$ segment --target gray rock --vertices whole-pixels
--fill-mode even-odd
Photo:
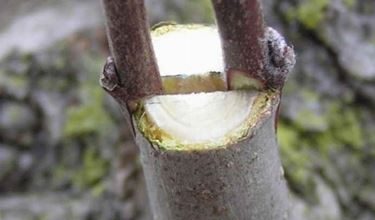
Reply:
[[[79,220],[86,219],[90,212],[94,212],[91,207],[94,200],[93,198],[85,198],[77,199],[71,198],[63,194],[45,193],[46,194],[25,195],[5,197],[0,197],[0,220],[3,215],[5,219],[14,220],[42,219],[49,220],[64,220],[68,219],[73,220]]]
[[[368,100],[374,104],[375,104],[375,87],[374,83],[363,82],[357,81],[356,81],[351,82],[351,83],[355,89],[360,95]]]
[[[358,216],[357,220],[373,220],[375,219],[375,215],[373,213],[369,212],[365,212],[361,213],[359,217]]]
[[[33,220],[37,219],[37,216],[33,216],[31,213],[25,212],[15,212],[11,213],[7,212],[1,212],[0,210],[0,219],[3,220]]]
[[[352,76],[364,80],[375,80],[375,62],[373,62],[375,55],[375,45],[371,43],[372,39],[367,37],[368,33],[366,25],[368,23],[368,19],[375,19],[375,16],[371,15],[371,16],[360,15],[353,11],[348,9],[344,4],[342,0],[331,0],[329,10],[326,14],[326,18],[325,20],[317,32],[321,39],[337,54],[340,65]]]
[[[64,112],[68,97],[67,97],[62,94],[54,92],[40,91],[35,91],[32,95],[33,100],[39,105],[42,110],[45,119],[43,125],[47,134],[46,133],[47,140],[46,138],[46,143],[53,145],[57,143],[60,139],[62,135],[62,131],[64,124],[65,116]]]
[[[370,207],[371,210],[375,211],[375,189],[373,187],[369,186],[370,187],[363,187],[359,193],[358,198],[362,204],[364,204]]]
[[[0,134],[4,139],[8,139],[16,142],[24,144],[26,143],[30,143],[30,138],[34,128],[37,124],[37,118],[35,114],[29,106],[25,104],[16,102],[0,102]]]
[[[27,76],[6,73],[4,69],[3,70],[0,63],[0,96],[8,96],[16,98],[14,99],[22,100],[26,98],[28,94],[29,89],[28,80],[26,77]]]
[[[32,155],[28,153],[22,153],[18,155],[20,156],[19,157],[17,163],[18,170],[22,172],[27,172],[31,170],[32,166],[34,163],[34,159]]]
[[[316,176],[315,180],[317,188],[318,203],[314,205],[308,204],[304,201],[295,196],[291,195],[291,215],[288,220],[315,220],[319,219],[324,220],[322,219],[333,220],[342,220],[341,210],[339,202],[336,197],[334,191],[320,178]]]
[[[75,1],[71,0],[65,1],[49,0],[47,4],[42,1],[34,1],[32,3],[21,1],[8,1],[7,6],[1,8],[2,19],[0,23],[0,58],[14,49],[23,52],[33,52],[47,48],[53,45],[55,42],[63,39],[71,34],[83,29],[97,26],[103,24],[103,19],[99,0],[92,1],[88,0]],[[20,10],[21,7],[25,10]]]

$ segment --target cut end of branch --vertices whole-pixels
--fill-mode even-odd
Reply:
[[[139,103],[139,108],[134,112],[136,124],[145,137],[157,147],[166,150],[175,150],[179,151],[192,150],[204,150],[224,147],[237,142],[249,136],[262,121],[262,119],[270,115],[277,94],[263,89],[265,84],[256,80],[245,82],[244,86],[247,90],[239,91],[226,91],[225,80],[223,76],[224,69],[219,36],[216,29],[211,27],[192,25],[187,26],[175,25],[168,25],[156,29],[152,36],[156,55],[162,77],[164,91],[172,95],[165,95],[148,98]],[[240,71],[233,71],[231,75],[239,85],[244,82]]]
[[[141,108],[137,111],[135,118],[139,129],[147,139],[160,149],[176,151],[207,150],[225,147],[238,142],[250,136],[262,122],[264,118],[268,118],[273,110],[274,102],[277,96],[276,94],[266,93],[251,91],[230,91],[226,92],[202,93],[195,94],[157,96],[144,101]]]

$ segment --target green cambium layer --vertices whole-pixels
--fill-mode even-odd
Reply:
[[[135,117],[136,124],[139,130],[146,138],[149,141],[160,149],[176,151],[203,150],[222,148],[238,142],[248,137],[251,135],[256,126],[262,122],[264,118],[270,116],[274,102],[278,94],[269,92],[259,92],[252,106],[248,106],[252,109],[246,120],[236,129],[228,133],[218,140],[214,140],[201,143],[188,144],[182,140],[175,139],[175,138],[157,126],[150,118],[141,105],[140,106],[134,115]]]

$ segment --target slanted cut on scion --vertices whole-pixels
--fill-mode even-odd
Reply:
[[[139,0],[103,0],[107,21],[108,37],[113,58],[108,58],[100,79],[101,86],[117,100],[123,109],[141,153],[141,159],[154,220],[226,220],[232,219],[247,220],[269,220],[288,219],[288,193],[280,161],[274,126],[280,101],[280,94],[286,78],[295,62],[293,49],[286,44],[282,36],[274,29],[264,26],[261,8],[259,0],[212,0],[216,16],[218,28],[199,25],[165,25],[156,29],[150,34],[146,17],[144,2]]]

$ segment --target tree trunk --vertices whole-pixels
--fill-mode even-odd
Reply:
[[[288,218],[288,194],[279,157],[275,127],[281,91],[286,75],[294,64],[294,52],[277,32],[270,28],[263,28],[263,20],[259,2],[255,0],[235,1],[225,4],[220,1],[213,1],[216,12],[224,55],[221,54],[219,35],[216,29],[199,26],[187,26],[170,25],[162,29],[158,29],[153,39],[156,44],[155,51],[158,62],[156,62],[146,25],[146,17],[143,3],[139,1],[104,0],[111,48],[114,59],[108,59],[101,76],[101,86],[118,101],[132,127],[133,133],[141,152],[141,159],[144,170],[150,203],[155,220],[207,220],[211,219],[270,220]],[[194,89],[192,94],[160,95],[161,90],[173,94],[177,91],[191,91],[192,82],[200,82],[199,89]],[[173,75],[164,68],[176,60],[187,59],[192,62],[179,65],[173,69]],[[225,85],[236,91],[222,91],[222,86],[217,86],[211,91],[212,84]],[[239,15],[248,10],[254,10],[255,16]],[[239,25],[233,24],[232,13],[237,15]],[[214,73],[224,73],[220,83]],[[255,22],[255,31],[245,31]],[[135,11],[135,15],[128,20],[124,18]],[[249,52],[241,52],[241,48],[248,48]],[[238,32],[238,37],[227,37]],[[160,67],[161,81],[158,71],[157,63]],[[209,47],[212,53],[205,54]],[[168,39],[166,46],[158,47],[163,44]],[[167,81],[168,76],[174,80]],[[251,38],[246,35],[255,34]],[[235,59],[238,54],[239,60]],[[225,64],[221,65],[223,59]]]

